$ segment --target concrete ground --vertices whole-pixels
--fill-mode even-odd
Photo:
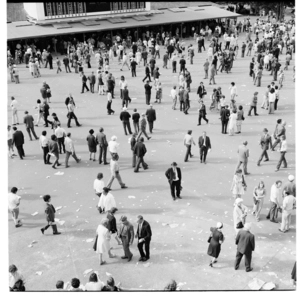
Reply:
[[[134,288],[142,290],[162,290],[171,278],[182,283],[185,290],[249,290],[248,283],[254,278],[274,282],[279,290],[295,288],[290,284],[290,275],[296,256],[295,214],[293,215],[291,232],[283,234],[278,231],[279,225],[265,220],[269,207],[270,186],[278,179],[286,181],[289,174],[295,174],[295,95],[292,71],[294,60],[285,75],[284,87],[280,92],[279,108],[274,115],[268,115],[265,110],[258,108],[259,117],[246,117],[242,127],[242,133],[232,137],[221,134],[221,125],[217,111],[208,112],[209,125],[197,126],[198,106],[196,91],[200,81],[204,81],[209,96],[214,86],[209,86],[207,80],[203,80],[203,64],[207,53],[195,53],[194,65],[186,64],[192,75],[191,109],[188,115],[171,109],[170,89],[177,81],[177,75],[172,74],[170,69],[162,69],[162,59],[158,59],[163,87],[162,105],[153,105],[158,115],[151,141],[145,141],[148,152],[145,158],[150,170],[134,173],[131,167],[131,154],[129,136],[125,136],[119,117],[121,106],[118,84],[120,75],[124,75],[129,85],[130,96],[133,100],[129,108],[130,114],[136,107],[141,114],[147,109],[143,87],[144,67],[137,67],[137,78],[132,78],[127,68],[122,73],[115,59],[111,64],[111,71],[117,79],[116,94],[112,108],[117,112],[109,117],[106,112],[106,96],[88,93],[81,94],[81,78],[76,74],[56,73],[57,70],[41,69],[42,78],[32,78],[24,65],[20,66],[20,84],[16,85],[8,80],[8,102],[13,95],[18,101],[20,122],[26,109],[35,116],[36,112],[33,107],[40,96],[42,81],[46,80],[52,89],[51,112],[56,112],[64,128],[72,133],[77,153],[83,160],[79,165],[71,158],[68,170],[63,166],[55,170],[43,164],[42,154],[37,141],[30,141],[23,124],[17,127],[25,134],[25,157],[23,161],[16,157],[9,161],[9,177],[8,190],[13,186],[19,187],[21,197],[20,216],[23,220],[23,226],[16,229],[9,214],[9,263],[14,263],[25,276],[27,291],[54,290],[57,280],[69,281],[72,277],[78,277],[84,285],[89,279],[82,274],[88,269],[98,270],[102,280],[106,282],[108,272],[126,288]],[[115,217],[126,215],[136,228],[135,219],[137,214],[142,214],[152,227],[151,258],[147,263],[138,263],[139,254],[136,239],[131,249],[134,255],[130,263],[119,258],[124,254],[113,238],[110,244],[118,258],[110,259],[106,257],[107,265],[99,266],[97,256],[87,239],[94,238],[97,227],[103,217],[95,208],[98,199],[93,190],[93,182],[99,172],[104,173],[104,181],[108,181],[110,174],[109,166],[104,166],[89,160],[88,147],[85,139],[90,128],[96,131],[103,126],[108,139],[115,134],[120,144],[120,156],[121,176],[129,189],[121,189],[116,181],[111,185],[119,210]],[[250,149],[249,171],[251,175],[246,177],[248,188],[243,198],[246,206],[252,207],[252,191],[261,179],[266,183],[267,193],[259,224],[251,214],[246,220],[252,223],[252,232],[256,238],[256,248],[253,254],[253,271],[246,274],[243,260],[238,271],[233,270],[236,250],[232,214],[234,202],[230,190],[237,159],[236,149],[245,139]],[[240,58],[240,52],[231,73],[217,73],[216,82],[228,99],[230,82],[236,82],[238,90],[237,103],[243,105],[246,115],[253,92],[258,90],[260,107],[266,87],[273,79],[265,70],[261,87],[255,87],[248,73],[250,57]],[[288,168],[274,172],[279,156],[279,152],[270,152],[270,161],[257,168],[256,163],[261,150],[258,143],[264,127],[273,133],[278,118],[287,121]],[[183,162],[185,152],[183,137],[188,129],[192,129],[195,143],[205,130],[212,141],[212,150],[209,154],[206,166],[199,163],[199,150],[197,145],[192,148],[193,157],[187,163]],[[225,241],[217,264],[212,269],[208,266],[210,259],[207,254],[209,229],[219,221],[223,222]],[[39,229],[45,225],[44,204],[41,196],[50,193],[54,207],[62,206],[55,216],[66,223],[58,228],[63,235],[53,237],[50,228],[43,237]],[[182,199],[175,202],[171,199],[168,183],[164,174],[174,160],[182,170]],[[64,101],[68,92],[72,92],[77,107],[76,114],[83,127],[77,128],[74,123],[71,129],[67,129],[66,109]],[[87,74],[96,69],[94,59],[90,70],[85,69]],[[208,95],[204,100],[207,108],[211,105]],[[36,130],[39,136],[44,128],[40,125]],[[11,123],[11,112],[8,106],[8,122]],[[283,54],[280,58],[281,63],[286,59]],[[239,43],[246,37],[242,33]],[[38,242],[29,247],[33,240]],[[52,131],[47,127],[48,136]],[[62,163],[65,155],[60,155]],[[59,171],[65,175],[55,175]],[[186,44],[195,42],[189,39]],[[39,270],[43,275],[36,275]]]

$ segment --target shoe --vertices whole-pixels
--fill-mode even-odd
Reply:
[[[236,269],[234,270],[238,270],[239,266],[238,266],[234,268]]]
[[[128,188],[128,187],[124,185],[120,188]]]
[[[129,257],[125,256],[122,256],[121,259],[127,259]]]
[[[53,233],[53,235],[60,235],[62,233],[58,232],[54,232],[56,233]]]
[[[67,165],[66,164],[65,168],[69,168],[71,166]]]
[[[257,165],[258,166],[260,166],[259,162]]]
[[[275,172],[278,172],[279,170],[280,169],[276,169]]]
[[[280,223],[278,221],[274,220],[270,220],[270,222],[276,223]]]
[[[132,254],[128,259],[128,262],[130,262],[133,256]]]
[[[201,161],[200,159],[200,163],[203,163],[202,159]]]
[[[110,163],[106,162],[105,161],[104,165],[108,165]]]
[[[43,227],[42,229],[40,229],[42,233],[43,234],[44,234],[44,230],[45,231]]]
[[[57,166],[61,166],[61,163],[58,163]]]
[[[56,167],[54,166],[51,167],[54,169],[56,169]]]
[[[253,269],[253,268],[248,268],[250,269],[245,271],[247,272],[251,272]]]
[[[255,114],[255,116],[259,116],[259,114]]]
[[[79,127],[83,125],[80,124],[79,125],[75,125]]]
[[[268,160],[270,159],[266,159],[266,160],[263,161],[265,162],[270,161]]]
[[[179,198],[177,199],[181,199],[183,198],[179,195],[175,197]]]
[[[148,137],[148,140],[152,139],[150,138],[152,137]]]
[[[202,124],[198,124],[197,126],[201,125]]]
[[[140,257],[138,261],[144,261],[142,260],[146,258],[143,257]]]
[[[209,266],[212,267],[214,266],[212,264],[214,263],[210,262]]]
[[[245,175],[250,175],[250,173],[245,173]]]
[[[19,223],[16,225],[14,226],[17,228],[22,226],[23,225]]]
[[[45,164],[52,165],[52,164],[53,163],[49,162]]]
[[[280,229],[277,229],[281,232],[284,233],[288,232],[286,230],[284,231]]]
[[[139,170],[134,170],[135,173],[139,172],[137,171]]]

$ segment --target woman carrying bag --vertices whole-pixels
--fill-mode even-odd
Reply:
[[[210,229],[211,233],[209,239],[208,238],[209,245],[208,249],[207,254],[212,257],[212,259],[209,265],[211,267],[213,267],[213,264],[217,262],[217,259],[220,253],[221,249],[221,244],[224,242],[225,238],[221,230],[223,228],[223,224],[220,222],[218,222],[216,226],[216,228],[212,227]]]
[[[252,214],[257,217],[256,218],[257,222],[261,221],[260,220],[260,213],[262,209],[263,204],[265,195],[266,195],[265,185],[263,181],[260,181],[257,187],[254,188],[253,194],[253,198],[254,204]]]

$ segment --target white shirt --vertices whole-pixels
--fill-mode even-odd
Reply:
[[[285,197],[283,201],[283,210],[287,211],[291,211],[293,210],[293,206],[296,200],[294,196],[290,195],[289,195]]]
[[[42,135],[41,135],[39,139],[39,140],[41,147],[47,147],[49,142],[49,141],[46,136]]]
[[[128,86],[128,84],[126,80],[122,81],[121,79],[119,83],[120,89],[124,90],[124,87],[127,86]]]
[[[281,152],[286,152],[287,150],[287,141],[285,140],[284,139],[281,143],[280,153]]]
[[[104,286],[104,283],[98,280],[98,282],[88,282],[85,286],[85,291],[101,291]]]
[[[69,152],[74,153],[75,151],[74,145],[72,139],[68,137],[65,137],[65,147],[67,152]]]
[[[230,88],[229,86],[230,92],[231,95],[236,94],[237,96],[237,87],[235,86],[231,86]]]
[[[64,129],[60,127],[57,127],[55,130],[55,136],[58,138],[62,138],[65,134],[66,136],[66,133]]]
[[[176,99],[175,98],[177,94],[177,93],[176,89],[172,89],[171,91],[171,95],[172,99]]]
[[[12,140],[12,130],[10,130],[6,133],[8,133],[7,136],[8,136],[8,140]]]
[[[276,98],[275,91],[274,93],[270,93],[269,91],[269,103],[274,103]]]
[[[275,203],[279,203],[280,195],[281,188],[277,188],[277,185],[275,184],[274,183],[271,187],[270,197],[270,201]]]
[[[184,138],[184,144],[188,145],[192,145],[194,143],[195,144],[192,136],[188,134],[186,134]]]
[[[104,186],[105,188],[105,184],[103,180],[101,180],[95,179],[93,187],[96,193],[102,193],[103,191]]]
[[[18,104],[17,100],[12,100],[12,101],[10,105],[12,109],[12,110],[16,110],[18,105]]]
[[[8,206],[9,210],[13,210],[13,209],[17,208],[20,201],[21,197],[16,194],[12,193],[8,193]]]
[[[177,169],[176,167],[174,171],[174,168],[172,168],[175,175],[174,179],[172,180],[174,181],[178,181],[179,180],[178,175]]]
[[[117,153],[118,151],[119,143],[118,143],[115,141],[111,141],[113,140],[109,141],[108,145],[109,147],[109,151],[112,153]]]
[[[9,273],[9,287],[11,287],[12,288],[15,284],[17,281],[21,279],[23,282],[24,285],[25,283],[25,281],[23,275],[17,271],[16,272],[12,274],[13,273]]]
[[[125,53],[123,56],[123,62],[126,62],[127,60],[127,55]]]

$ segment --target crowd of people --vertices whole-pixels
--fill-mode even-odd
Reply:
[[[249,20],[244,20],[242,25],[233,22],[226,30],[220,26],[204,28],[194,34],[194,41],[187,45],[177,34],[173,36],[166,32],[145,34],[142,38],[135,41],[118,36],[110,47],[100,47],[92,37],[86,41],[67,44],[65,56],[53,58],[51,53],[44,48],[42,52],[34,46],[27,47],[24,62],[17,48],[15,58],[8,51],[8,67],[12,83],[23,83],[23,77],[19,78],[18,64],[25,62],[32,78],[44,76],[43,67],[53,69],[53,61],[57,68],[56,74],[59,80],[62,63],[66,73],[78,73],[82,83],[81,94],[85,91],[107,97],[107,115],[114,115],[112,104],[117,96],[117,81],[110,68],[110,64],[117,64],[122,72],[119,82],[121,104],[117,107],[121,110],[119,118],[122,123],[125,135],[131,134],[130,144],[133,172],[138,173],[141,165],[145,171],[149,166],[144,160],[147,150],[143,134],[148,141],[153,137],[148,136],[147,129],[152,136],[157,116],[155,106],[168,99],[163,94],[170,92],[173,113],[177,109],[187,115],[191,106],[192,74],[187,68],[188,61],[192,66],[194,56],[206,51],[207,58],[203,66],[204,78],[196,89],[196,93],[199,97],[198,119],[194,125],[202,125],[202,120],[209,124],[205,99],[208,95],[211,101],[209,111],[220,113],[220,125],[221,133],[231,136],[242,133],[242,123],[253,110],[255,117],[259,115],[257,104],[260,92],[256,91],[250,101],[248,113],[238,102],[238,89],[234,81],[228,86],[231,97],[227,100],[221,87],[215,87],[210,95],[203,81],[209,78],[209,85],[216,85],[216,75],[220,80],[223,75],[234,75],[234,66],[247,56],[251,57],[249,79],[259,88],[263,79],[268,81],[267,74],[273,75],[272,81],[263,92],[264,95],[261,106],[270,115],[280,108],[280,91],[284,86],[284,71],[288,71],[295,51],[295,31],[294,22],[276,22],[257,19],[252,25]],[[111,252],[110,240],[113,235],[118,245],[122,245],[124,252],[123,260],[131,261],[133,256],[129,248],[136,237],[140,256],[139,261],[145,262],[150,259],[151,224],[140,215],[136,217],[137,231],[124,214],[117,223],[115,214],[118,210],[114,196],[110,192],[115,178],[122,189],[128,188],[120,176],[119,153],[120,144],[114,134],[108,142],[102,126],[97,133],[91,128],[86,138],[90,161],[96,161],[96,154],[99,150],[98,165],[110,165],[111,177],[105,184],[103,173],[99,172],[93,186],[95,193],[99,198],[97,206],[99,213],[107,215],[97,228],[94,249],[99,256],[99,265],[107,264],[103,257],[113,258],[117,256]],[[36,102],[37,116],[36,120],[26,110],[23,122],[19,120],[18,103],[15,97],[11,97],[12,125],[8,125],[8,156],[15,159],[14,145],[21,160],[25,158],[25,136],[18,126],[24,122],[30,141],[34,136],[42,152],[45,165],[52,165],[53,169],[63,166],[59,156],[65,154],[64,166],[68,169],[70,155],[78,163],[82,160],[77,157],[73,140],[70,132],[64,129],[56,113],[51,113],[52,119],[48,119],[53,89],[44,81],[40,90],[41,98]],[[250,174],[247,167],[249,155],[248,142],[244,141],[238,148],[238,163],[235,168],[231,190],[235,202],[233,209],[233,225],[236,236],[237,253],[234,269],[238,269],[243,255],[247,272],[252,271],[251,261],[252,253],[255,249],[255,235],[250,232],[252,226],[247,221],[247,215],[252,214],[259,223],[261,219],[261,212],[267,192],[264,182],[260,181],[253,191],[253,207],[252,211],[245,206],[242,199],[247,187],[246,176]],[[267,218],[273,223],[279,223],[281,214],[281,224],[279,231],[285,233],[290,230],[292,212],[296,206],[296,188],[294,175],[288,175],[288,182],[277,179],[270,189],[271,206]],[[288,167],[285,156],[287,152],[287,142],[286,121],[278,118],[274,132],[270,135],[266,128],[262,128],[263,134],[259,140],[262,151],[256,165],[261,167],[261,162],[270,160],[267,150],[277,148],[280,155],[275,171]],[[58,281],[56,285],[57,290],[80,291],[112,291],[129,290],[115,283],[113,276],[108,278],[106,284],[100,278],[98,272],[94,271],[90,276],[87,284],[83,286],[78,278],[73,278],[70,282]],[[131,115],[129,111],[132,99],[129,95],[131,87],[126,80],[125,70],[135,78],[137,67],[145,69],[144,87],[147,110],[141,114],[135,108]],[[223,223],[219,222],[210,229],[208,255],[212,258],[208,266],[212,267],[217,261],[226,237],[222,232]],[[165,173],[173,200],[182,199],[182,171],[175,161]],[[18,189],[16,184],[8,195],[9,207],[16,228],[22,227],[22,222],[19,218],[21,197],[17,195]],[[55,221],[55,207],[51,204],[51,195],[45,194],[44,199],[47,225],[41,229],[42,235],[51,226],[54,235],[59,235]],[[200,163],[207,164],[207,154],[212,150],[212,140],[209,136],[209,125],[199,138]],[[10,277],[10,290],[15,291],[25,291],[25,279],[14,264],[9,267]],[[160,59],[164,68],[169,69],[170,74],[178,74],[177,82],[171,89],[164,92],[159,69]],[[77,127],[82,126],[75,114],[76,103],[70,92],[65,100],[67,111],[67,128],[71,128],[71,122],[74,118]],[[196,144],[189,129],[184,138],[184,144],[187,149],[183,162],[188,162],[192,156],[191,147]],[[39,125],[43,119],[45,129],[38,138],[33,127]],[[173,279],[164,290],[178,290],[180,286]],[[241,31],[246,32],[246,38],[241,43],[240,38]],[[155,90],[155,101],[151,103],[152,90]],[[112,158],[108,163],[107,150]],[[76,127],[71,134],[76,134]],[[131,119],[134,131],[131,128]]]

